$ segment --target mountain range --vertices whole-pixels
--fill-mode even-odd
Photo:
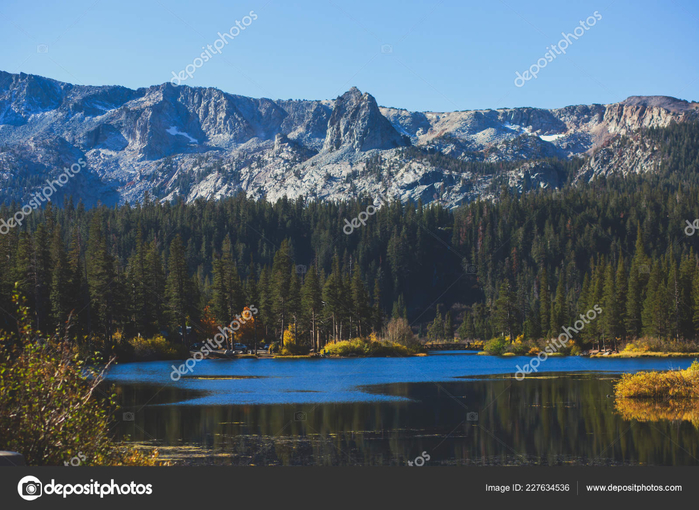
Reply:
[[[354,87],[334,100],[276,100],[239,96],[216,89],[165,84],[134,90],[119,86],[80,86],[29,74],[0,73],[0,202],[22,202],[49,179],[83,158],[88,166],[60,189],[89,205],[142,202],[147,192],[153,199],[214,199],[244,193],[251,198],[273,200],[303,196],[318,200],[340,200],[356,196],[384,194],[406,201],[439,202],[450,208],[480,198],[493,198],[502,184],[522,190],[560,187],[566,182],[586,182],[600,175],[652,172],[660,163],[657,147],[642,136],[643,130],[699,119],[699,103],[662,96],[634,96],[618,103],[568,106],[556,110],[525,107],[449,112],[415,112],[379,105],[373,96]],[[570,162],[563,171],[556,162]]]

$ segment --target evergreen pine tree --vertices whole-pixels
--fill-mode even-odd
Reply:
[[[358,264],[355,264],[353,271],[351,286],[352,308],[354,312],[356,336],[360,337],[365,336],[370,328],[371,318],[371,311],[368,292],[367,292],[361,275],[361,271]]]
[[[299,342],[298,324],[301,318],[301,283],[295,270],[292,270],[290,280],[288,302],[288,308],[290,317],[293,322],[294,336],[297,345]]]
[[[650,272],[649,263],[645,254],[642,232],[639,225],[636,239],[635,250],[631,265],[629,274],[626,304],[626,320],[625,324],[627,334],[632,338],[638,338],[641,334],[643,323],[642,315],[643,305],[645,298],[645,289],[648,278]]]
[[[605,340],[610,343],[615,342],[616,335],[619,328],[619,308],[617,305],[617,291],[614,271],[612,263],[606,265],[601,306],[603,310],[603,314],[600,318],[600,330]]]
[[[542,267],[539,278],[539,304],[541,329],[542,335],[549,337],[552,333],[550,321],[551,312],[550,307],[550,295],[548,278],[546,268]]]
[[[39,224],[34,236],[34,247],[31,268],[31,277],[33,286],[34,298],[34,306],[37,328],[41,331],[48,331],[52,329],[51,312],[50,292],[52,276],[51,275],[51,252],[50,254],[51,235],[50,228],[47,228],[48,222],[45,224]]]
[[[320,349],[320,333],[319,329],[320,323],[320,315],[322,311],[322,293],[317,273],[315,266],[311,266],[305,277],[301,292],[302,298],[302,309],[306,311],[307,315],[311,341],[311,344],[317,353]]]
[[[170,316],[170,325],[174,328],[180,331],[182,342],[188,346],[189,339],[187,330],[189,317],[192,306],[192,295],[193,287],[190,278],[185,257],[184,247],[181,238],[179,234],[175,236],[170,245],[168,261],[168,273],[166,283],[166,289],[167,303]]]
[[[51,258],[53,271],[50,291],[51,311],[54,326],[58,327],[62,326],[68,317],[70,310],[70,283],[71,273],[67,254],[64,247],[61,228],[59,224],[54,230],[53,238],[51,248]]]
[[[292,260],[290,250],[290,246],[288,240],[284,240],[275,255],[273,263],[270,284],[270,292],[272,300],[272,311],[275,320],[275,324],[279,326],[280,330],[279,338],[281,346],[283,347],[283,335],[287,325],[288,319],[288,301],[291,282],[291,274]]]
[[[566,324],[568,317],[568,310],[565,292],[565,274],[562,270],[559,275],[554,301],[551,307],[551,322],[550,324],[552,336],[557,336]]]
[[[516,330],[516,326],[518,322],[518,312],[516,306],[516,298],[514,293],[511,288],[510,282],[506,280],[500,286],[498,297],[495,303],[494,319],[496,328],[501,335],[509,336],[510,342],[514,342]]]
[[[258,284],[258,290],[260,297],[259,313],[264,327],[264,334],[266,340],[273,337],[272,332],[274,328],[273,300],[270,291],[270,270],[268,266],[263,266]]]
[[[381,290],[379,278],[377,277],[374,283],[373,301],[372,312],[372,328],[375,333],[379,334],[383,328],[383,311],[381,305]]]
[[[339,263],[339,257],[335,255],[332,262],[332,270],[325,283],[323,289],[324,312],[325,318],[331,326],[332,330],[332,336],[334,340],[338,340],[340,336],[340,324],[342,316],[341,310],[342,288],[343,286]]]
[[[690,249],[690,253],[683,257],[680,267],[680,336],[685,339],[690,339],[694,337],[694,329],[692,321],[693,317],[692,309],[693,303],[692,291],[693,283],[696,270],[696,265],[693,263],[694,255]]]
[[[439,303],[436,308],[435,317],[432,323],[428,328],[428,337],[433,341],[438,341],[444,339],[444,321],[441,312],[441,306]]]
[[[454,329],[452,316],[451,309],[445,314],[444,329],[444,336],[447,341],[452,342],[454,341]]]
[[[113,318],[115,301],[116,274],[113,258],[108,250],[106,239],[102,233],[101,215],[97,213],[93,216],[89,232],[89,240],[86,254],[87,266],[87,282],[89,290],[92,326],[92,331],[101,331],[107,343],[111,348],[114,324]]]
[[[628,277],[626,270],[624,259],[622,254],[620,253],[615,277],[616,287],[616,302],[615,304],[618,315],[618,319],[616,322],[616,326],[615,337],[620,337],[623,341],[627,338],[625,325],[626,323],[626,309],[628,286]]]
[[[139,224],[136,236],[136,245],[135,252],[129,261],[127,269],[127,284],[130,296],[128,305],[131,312],[131,320],[135,328],[135,333],[145,335],[149,333],[149,325],[151,296],[147,286],[148,280],[147,276],[146,253],[146,249],[143,239],[142,231]]]
[[[146,319],[148,326],[147,334],[151,334],[160,333],[166,326],[167,322],[165,310],[166,310],[165,292],[166,284],[166,275],[163,267],[163,263],[157,241],[153,239],[147,249],[145,261],[146,265],[146,270],[145,274],[147,283],[145,287],[149,300],[148,314]]]

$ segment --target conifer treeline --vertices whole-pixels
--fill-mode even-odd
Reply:
[[[48,208],[32,217],[27,231],[14,231],[0,238],[0,293],[3,329],[14,328],[10,298],[15,281],[28,300],[38,327],[46,332],[62,326],[72,311],[76,337],[94,334],[110,339],[117,330],[128,336],[197,331],[208,306],[219,324],[226,324],[251,303],[260,308],[260,340],[275,340],[292,324],[300,340],[317,345],[331,338],[350,338],[381,330],[386,315],[407,316],[417,327],[432,322],[426,330],[432,338],[451,338],[456,328],[460,337],[486,339],[501,334],[547,337],[574,323],[579,315],[599,304],[605,312],[580,334],[584,341],[645,336],[693,339],[699,330],[699,275],[694,236],[685,235],[686,219],[699,218],[699,188],[670,189],[638,179],[596,184],[592,187],[513,198],[505,192],[499,203],[475,203],[450,213],[437,206],[429,208],[389,203],[351,237],[342,233],[343,218],[353,217],[365,206],[360,202],[342,205],[282,201],[273,205],[239,197],[216,202],[162,204],[150,203],[135,207],[82,209],[67,203],[63,209]],[[439,305],[448,309],[444,318]]]
[[[667,339],[696,339],[699,335],[699,274],[696,237],[685,235],[686,222],[699,218],[699,188],[693,185],[680,188],[664,184],[657,178],[635,178],[625,180],[599,181],[589,187],[569,189],[561,193],[542,194],[517,200],[507,195],[496,205],[481,203],[456,211],[452,244],[477,267],[485,299],[472,305],[457,331],[460,337],[485,339],[500,335],[523,335],[528,338],[558,336],[563,326],[569,326],[597,304],[604,312],[579,334],[586,345],[601,340],[629,339],[645,336]]]
[[[63,326],[72,314],[72,334],[79,338],[95,334],[110,341],[118,331],[122,337],[150,336],[163,332],[191,343],[212,316],[218,324],[227,324],[252,303],[258,308],[259,341],[280,339],[290,325],[300,341],[318,346],[330,339],[344,339],[381,331],[387,309],[397,316],[407,316],[404,296],[432,281],[441,261],[448,258],[441,247],[428,245],[417,226],[448,224],[450,215],[442,209],[406,208],[397,203],[386,205],[377,221],[348,236],[343,233],[344,219],[354,217],[367,206],[365,202],[337,205],[283,200],[273,205],[237,197],[215,202],[161,204],[149,201],[135,207],[84,209],[67,201],[62,208],[48,207],[31,215],[24,226],[0,237],[0,328],[15,328],[10,297],[15,284],[28,301],[38,329],[49,332]],[[408,231],[420,238],[421,259],[412,254]],[[13,206],[0,209],[0,215],[10,216]],[[412,272],[414,282],[403,281]],[[458,260],[451,269],[458,271]],[[429,267],[422,276],[417,272]]]
[[[503,188],[499,202],[476,202],[449,212],[438,205],[427,207],[389,202],[350,235],[343,234],[344,224],[366,209],[371,197],[345,203],[311,202],[283,199],[274,204],[237,197],[214,201],[160,203],[149,200],[135,206],[85,208],[68,200],[61,209],[49,206],[26,217],[24,225],[0,237],[0,329],[15,328],[11,295],[15,284],[28,301],[38,327],[47,332],[63,326],[72,312],[75,337],[149,336],[164,331],[178,340],[192,328],[189,343],[209,318],[226,325],[249,304],[257,305],[260,340],[278,340],[290,326],[301,341],[311,345],[380,331],[387,316],[407,317],[415,329],[434,338],[491,338],[499,334],[549,337],[598,304],[604,313],[580,333],[583,342],[645,335],[669,339],[696,339],[699,332],[699,280],[697,236],[685,235],[685,226],[699,217],[699,181],[697,177],[699,126],[686,124],[644,133],[657,143],[666,163],[657,175],[595,181],[559,191],[542,190],[518,196]],[[0,217],[9,218],[17,208],[15,204],[0,207]]]

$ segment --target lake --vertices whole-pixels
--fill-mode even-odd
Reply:
[[[518,382],[514,377],[518,365],[523,366],[530,358],[481,356],[462,351],[432,353],[424,357],[395,358],[202,360],[194,368],[189,378],[171,381],[172,362],[146,362],[117,365],[108,373],[107,383],[113,385],[121,408],[115,428],[118,438],[161,448],[161,456],[185,465],[533,465],[699,465],[699,422],[691,411],[658,412],[657,408],[618,408],[613,397],[613,381],[625,372],[689,367],[692,359],[592,359],[580,357],[550,358],[541,364],[538,372]]]

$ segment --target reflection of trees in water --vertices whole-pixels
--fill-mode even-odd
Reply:
[[[437,383],[401,383],[363,387],[367,393],[403,397],[398,401],[388,402],[222,405],[152,405],[177,402],[194,395],[184,391],[131,385],[118,388],[119,401],[126,409],[135,411],[135,422],[123,422],[118,431],[136,441],[156,441],[159,445],[179,449],[175,453],[197,464],[266,465],[405,465],[426,450],[431,456],[430,465],[610,465],[633,464],[660,465],[696,465],[699,454],[699,439],[697,409],[677,406],[674,414],[660,413],[661,407],[635,400],[619,409],[619,401],[612,398],[614,376],[606,377],[599,374],[577,373],[528,377],[520,382],[509,376],[478,377]],[[213,385],[230,385],[241,381],[208,381]],[[202,449],[198,454],[182,449],[191,445]],[[646,409],[645,413],[632,413],[636,409]],[[478,413],[470,420],[468,413]]]
[[[663,420],[674,421],[690,421],[695,427],[699,428],[699,400],[676,400],[660,401],[644,399],[623,399],[621,398],[616,400],[615,407],[616,412],[625,420],[636,420],[642,422],[655,422]]]

